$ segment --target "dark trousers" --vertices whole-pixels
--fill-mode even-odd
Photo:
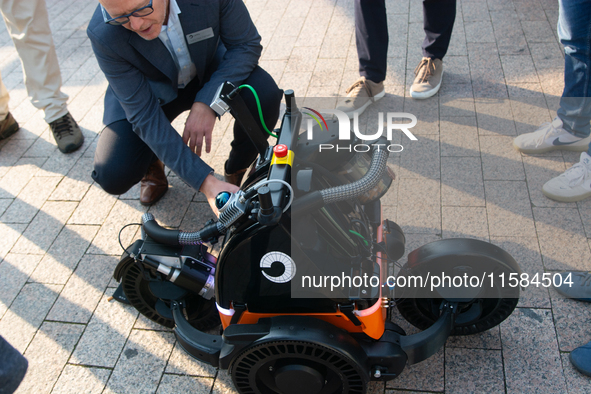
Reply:
[[[3,338],[0,335],[0,394],[11,394],[15,392],[25,375],[28,367],[28,363],[24,356],[23,356]]]
[[[355,13],[356,43],[359,61],[359,74],[376,83],[386,80],[388,43],[388,30],[385,0],[355,0]],[[426,35],[422,45],[423,57],[443,59],[448,49],[455,19],[456,11],[456,0],[423,0],[423,26]]]
[[[148,168],[157,158],[152,151],[133,130],[132,124],[126,120],[121,120],[108,125],[104,128],[99,139],[95,154],[94,167],[92,178],[107,192],[111,194],[123,194],[141,180],[146,173]],[[244,83],[252,86],[256,91],[260,100],[265,124],[271,129],[277,122],[282,93],[271,76],[264,70],[257,66]],[[249,166],[257,156],[258,152],[245,131],[235,122],[233,132],[233,140],[231,144],[231,151],[226,166],[226,172],[233,173]],[[168,120],[172,121],[183,112],[191,109],[196,94],[202,86],[196,78],[183,89],[179,89],[177,98],[171,102],[161,107]],[[243,89],[240,93],[266,140],[267,136],[260,122],[255,98],[249,89]]]

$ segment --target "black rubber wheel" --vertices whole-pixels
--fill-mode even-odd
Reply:
[[[156,305],[159,300],[151,291],[149,285],[149,281],[144,278],[140,269],[131,257],[127,257],[130,261],[125,266],[122,273],[121,281],[124,292],[131,305],[147,318],[159,324],[170,328],[174,328],[174,320],[169,317],[161,315],[156,309]],[[189,294],[184,298],[185,306],[185,315],[188,321],[192,326],[201,331],[206,331],[221,324],[218,312],[213,299],[207,300],[195,294]],[[168,302],[164,302],[168,307]]]
[[[367,382],[364,377],[361,366],[349,357],[333,349],[309,342],[285,340],[283,341],[271,341],[250,347],[235,359],[231,367],[231,374],[236,389],[242,394],[334,394],[338,393],[347,394],[362,394],[366,393]]]
[[[470,335],[485,331],[499,324],[511,315],[518,302],[520,289],[516,287],[503,286],[496,278],[507,277],[512,273],[522,274],[518,264],[508,253],[497,246],[483,241],[472,239],[444,239],[422,246],[409,254],[407,262],[402,268],[398,276],[428,278],[450,276],[478,278],[480,284],[473,287],[441,287],[432,291],[427,291],[428,286],[414,286],[414,288],[396,289],[397,307],[402,316],[413,325],[422,330],[429,328],[440,317],[442,301],[446,300],[458,303],[458,312],[455,318],[455,327],[450,335]]]
[[[506,319],[514,310],[518,302],[518,298],[478,298],[474,302],[459,305],[460,311],[456,319],[461,321],[464,316],[471,313],[472,308],[479,308],[481,312],[480,316],[465,323],[456,323],[451,335],[453,336],[470,335],[486,331],[496,326]],[[422,330],[429,328],[438,319],[442,300],[437,298],[425,299],[404,299],[397,302],[397,307],[402,316],[410,323],[414,326]]]

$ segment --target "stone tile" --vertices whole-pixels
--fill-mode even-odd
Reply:
[[[511,108],[509,100],[503,99],[487,98],[483,99],[475,99],[476,114],[478,126],[479,135],[516,135],[515,126],[511,113]]]
[[[386,388],[406,389],[424,391],[443,392],[445,388],[444,385],[444,352],[442,348],[435,355],[420,363],[408,366],[402,371],[399,377],[386,383]]]
[[[489,240],[486,210],[484,207],[443,207],[442,208],[442,238],[473,238],[482,240],[488,242]]]
[[[221,370],[216,377],[213,388],[211,394],[234,394],[239,393],[234,387],[231,377],[226,370]]]
[[[435,135],[419,136],[417,141],[406,142],[406,140],[401,141],[405,149],[400,154],[400,170],[399,179],[410,178],[415,179],[424,177],[428,179],[440,179],[439,141],[439,137]]]
[[[46,322],[40,327],[39,331],[31,343],[24,354],[30,364],[25,378],[19,387],[20,392],[50,393],[52,389],[82,333],[84,329],[84,325],[76,325],[50,322]]]
[[[555,289],[551,289],[550,292],[554,321],[554,325],[560,350],[569,352],[591,340],[591,304],[570,299],[565,298],[557,293]]]
[[[591,238],[591,210],[588,208],[591,208],[591,200],[587,199],[576,203],[579,210],[587,238]]]
[[[462,14],[464,22],[477,21],[489,21],[490,17],[489,12],[487,7],[483,6],[483,4],[479,2],[475,2],[469,1],[471,2],[462,2]]]
[[[64,226],[64,224],[68,219],[76,207],[77,204],[73,202],[59,202],[47,201],[24,232],[22,237],[16,243],[12,251],[16,253],[44,254],[49,248]]]
[[[560,68],[550,69],[551,68],[538,70],[539,80],[542,86],[544,92],[546,96],[561,97],[564,87],[564,67]],[[549,108],[559,108],[555,105],[549,105]]]
[[[7,198],[5,199],[0,199],[0,216],[4,213],[7,208],[14,200],[15,199]]]
[[[192,202],[187,211],[184,217],[180,227],[184,231],[196,231],[203,227],[208,220],[213,218],[214,215],[210,208],[208,204],[199,202]]]
[[[507,82],[539,82],[537,74],[531,58],[528,54],[528,56],[500,56],[505,77]]]
[[[321,87],[337,87],[340,83],[342,70],[344,66],[345,60],[344,58],[340,59],[323,59],[319,58],[316,63],[310,83],[310,86]],[[336,72],[335,70],[340,70]]]
[[[22,190],[19,194],[17,199],[9,206],[0,219],[6,223],[29,223],[33,218],[49,196],[53,191],[61,178],[57,177],[33,177],[29,183]]]
[[[90,319],[93,312],[101,298],[109,282],[115,267],[118,262],[117,258],[109,256],[93,255],[86,255],[81,260],[73,274],[64,287],[59,297],[47,317],[48,320],[52,320],[77,323],[87,323]]]
[[[549,24],[548,20],[539,20],[537,21],[522,21],[521,24],[527,40],[529,44],[533,43],[542,42],[556,43],[556,38],[553,33],[552,29]]]
[[[0,334],[14,347],[22,353],[24,352],[37,331],[62,288],[62,286],[35,284],[26,284],[22,289],[0,321]]]
[[[560,46],[557,42],[544,42],[542,43],[529,43],[531,53],[535,66],[538,71],[544,69],[558,69],[564,66],[564,56]]]
[[[571,208],[533,208],[534,217],[536,222],[536,227],[544,264],[546,269],[555,270],[564,270],[591,271],[591,253],[585,235],[578,210]]]
[[[489,232],[491,237],[496,236],[520,236],[535,237],[536,235],[532,214],[525,183],[518,181],[484,181],[485,194],[489,224]]]
[[[467,349],[453,349],[446,348],[445,355],[445,388],[446,392],[460,393],[496,393],[504,391],[504,383],[503,364],[501,351],[497,350]]]
[[[90,244],[99,229],[99,226],[88,226],[66,225],[56,239],[31,276],[31,281],[44,283],[61,284],[65,284]]]
[[[216,368],[207,364],[197,361],[186,353],[177,342],[168,361],[165,372],[170,374],[187,375],[214,378],[216,375]]]
[[[68,224],[95,224],[102,225],[105,219],[108,215],[116,201],[116,197],[109,195],[97,186],[92,185],[84,197],[68,222]]]
[[[183,376],[164,374],[158,387],[157,394],[174,394],[180,392],[190,394],[209,394],[213,386],[214,380],[211,378],[196,377],[188,376]]]
[[[522,134],[536,131],[543,123],[551,121],[550,115],[545,98],[540,93],[540,97],[533,97],[514,99],[511,100],[511,106],[516,125],[517,134]],[[510,91],[514,87],[509,87]],[[525,84],[529,86],[533,84]]]
[[[4,259],[0,265],[0,318],[1,318],[24,286],[29,276],[33,271],[41,259],[41,256],[35,255],[26,255],[9,253]]]
[[[0,223],[0,233],[3,235],[0,238],[0,257],[3,258],[9,252],[28,225],[24,224],[8,224]]]
[[[441,173],[442,183],[441,188],[442,206],[478,206],[482,207],[485,205],[482,172],[482,166],[480,158],[476,157],[441,157]]]
[[[510,254],[515,260],[521,269],[523,273],[527,273],[530,281],[535,280],[542,282],[544,271],[541,255],[537,238],[523,237],[502,237],[491,237],[491,242],[500,247]],[[550,308],[550,300],[547,287],[542,284],[538,285],[531,284],[521,290],[518,307]],[[537,279],[534,278],[537,273]]]
[[[125,391],[128,387],[132,387],[139,392],[154,392],[157,388],[174,343],[174,334],[162,332],[137,330],[133,330],[106,386],[104,393],[119,393]]]
[[[507,392],[513,393],[525,391],[535,393],[558,392],[566,392],[566,383],[562,372],[561,359],[556,338],[555,332],[552,328],[552,316],[551,311],[543,309],[518,308],[511,316],[501,324],[501,335],[503,339],[503,357]]]
[[[120,230],[126,225],[132,223],[141,223],[141,216],[148,210],[137,201],[126,200],[116,202],[111,212],[101,227],[87,253],[94,254],[109,254],[120,255],[123,251],[118,239]],[[131,244],[136,238],[134,235],[138,230],[138,226],[131,226],[127,230],[121,233],[121,242],[124,247]]]
[[[552,156],[523,156],[523,160],[527,181],[528,188],[531,202],[534,207],[568,207],[573,208],[577,205],[574,203],[569,203],[557,202],[546,197],[542,192],[543,185],[551,179],[563,173],[567,169],[561,157],[553,157]]]
[[[284,77],[294,72],[313,72],[314,70],[320,49],[319,47],[315,47],[303,46],[300,47],[296,46],[292,50],[287,63],[285,70]]]
[[[495,39],[500,55],[525,55],[529,53],[526,39],[519,21],[518,17],[512,9],[508,9],[504,10],[492,11],[490,13],[491,19],[495,33]]]
[[[467,42],[474,43],[481,43],[485,42],[490,43],[495,42],[495,38],[492,25],[490,21],[486,20],[480,20],[482,21],[469,22],[465,22],[464,25],[466,34],[466,38]]]
[[[445,346],[447,352],[452,348],[485,349],[501,349],[501,343],[500,330],[499,325],[488,330],[478,334],[462,336],[453,336],[448,339]]]
[[[115,289],[108,289],[102,298],[91,319],[70,360],[71,363],[92,366],[113,368],[117,362],[130,333],[133,325],[137,317],[138,313],[133,307],[124,305],[115,301],[108,303],[107,298],[112,295]]]
[[[52,200],[81,201],[88,190],[93,181],[90,175],[92,170],[93,159],[87,158],[81,158],[67,174],[59,184],[55,190],[51,195],[49,199]]]
[[[482,159],[483,177],[486,180],[525,180],[525,174],[521,158],[521,154],[513,148],[513,137],[507,136],[480,136],[480,146]]]
[[[439,92],[440,118],[447,117],[476,117],[472,85],[468,83],[453,84],[443,83]]]
[[[480,151],[478,133],[476,118],[472,117],[454,117],[444,118],[442,117],[440,121],[440,142],[441,156],[480,156]]]
[[[569,359],[569,354],[565,353],[561,353],[562,363],[563,368],[569,394],[583,394],[587,393],[591,391],[591,380],[586,376],[577,371],[572,365]]]
[[[104,387],[111,373],[111,369],[95,368],[73,365],[66,365],[61,374],[52,391],[52,394],[64,394],[77,393],[98,394],[102,393]]]
[[[438,181],[425,179],[400,179],[399,181],[397,218],[400,225],[405,233],[418,233],[441,234],[440,186]]]
[[[169,180],[169,190],[159,202],[149,208],[149,212],[153,214],[158,221],[160,225],[170,227],[177,227],[179,226],[186,211],[196,193],[194,189],[185,183],[179,177],[171,177]]]
[[[520,20],[525,21],[539,20],[539,21],[547,19],[540,2],[533,0],[527,0],[525,1],[514,1],[515,8],[518,16]]]

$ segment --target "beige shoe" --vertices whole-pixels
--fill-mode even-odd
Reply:
[[[424,57],[415,69],[415,78],[412,86],[410,90],[411,97],[417,99],[423,99],[428,98],[434,95],[439,91],[442,82],[443,68],[442,61],[439,59],[433,59]]]
[[[0,121],[0,140],[7,138],[15,133],[19,130],[19,126],[17,122],[11,114],[10,111],[4,120]]]
[[[339,101],[336,109],[342,111],[352,120],[356,112],[360,116],[366,108],[374,102],[384,97],[385,93],[383,81],[378,83],[368,80],[362,76],[346,90],[347,96]]]

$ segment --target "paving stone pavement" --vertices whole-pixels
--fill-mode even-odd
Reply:
[[[27,393],[235,393],[229,374],[193,360],[181,350],[170,330],[151,323],[133,309],[108,300],[117,285],[111,275],[121,253],[117,235],[124,224],[138,222],[142,213],[150,210],[163,225],[198,230],[212,215],[203,197],[170,173],[171,189],[161,201],[148,209],[140,205],[138,186],[121,196],[108,196],[90,177],[95,147],[102,127],[103,97],[107,84],[93,55],[85,30],[97,2],[81,0],[46,0],[70,111],[82,128],[86,142],[77,152],[64,156],[57,149],[42,114],[31,105],[24,87],[20,62],[4,26],[0,23],[0,71],[11,96],[10,107],[22,130],[0,144],[0,333],[29,359],[30,369],[18,392]],[[424,101],[411,100],[409,91],[423,38],[421,0],[388,0],[390,35],[386,97],[366,112],[369,120],[379,111],[410,112],[419,118],[413,130],[419,140],[411,143],[400,137],[405,150],[389,159],[398,177],[383,201],[387,216],[401,225],[407,236],[407,251],[439,238],[471,237],[496,243],[514,256],[525,272],[551,272],[568,269],[591,270],[591,201],[558,204],[542,196],[541,185],[578,161],[578,154],[557,152],[527,156],[512,149],[513,138],[553,119],[563,84],[563,55],[556,34],[558,0],[458,0],[456,20],[440,93]],[[501,325],[479,335],[452,338],[434,357],[406,369],[396,381],[370,384],[370,393],[429,392],[462,393],[591,393],[591,381],[574,371],[568,359],[569,351],[591,340],[591,306],[559,298],[554,290],[529,288],[525,290],[517,310]],[[245,1],[265,45],[260,65],[271,73],[282,89],[293,88],[298,96],[333,97],[344,92],[357,75],[352,0],[249,0]],[[215,125],[213,151],[203,156],[220,174],[229,146],[232,121],[228,115]],[[120,234],[124,246],[138,237],[136,227],[129,227]],[[182,131],[183,115],[173,125]],[[395,321],[414,332],[398,315]]]

